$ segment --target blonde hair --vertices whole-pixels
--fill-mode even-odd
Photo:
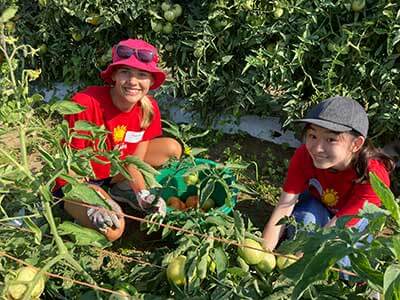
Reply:
[[[153,119],[154,113],[153,107],[152,103],[148,97],[149,96],[144,96],[140,101],[141,107],[142,109],[141,124],[140,124],[142,129],[147,129],[150,125]]]

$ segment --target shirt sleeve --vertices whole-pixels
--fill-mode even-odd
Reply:
[[[150,98],[153,106],[153,109],[154,113],[152,122],[146,130],[143,136],[143,141],[150,140],[154,138],[162,135],[161,115],[160,112],[159,107],[156,101],[152,98]]]
[[[71,100],[72,101],[87,108],[84,111],[74,114],[63,116],[68,123],[70,129],[73,129],[76,121],[85,121],[89,122],[93,124],[100,125],[98,118],[95,116],[93,104],[91,97],[89,95],[82,93],[76,93]],[[89,147],[93,144],[91,140],[75,137],[71,139],[71,147],[75,149],[83,149]],[[76,132],[82,135],[90,135],[90,132],[86,131],[78,131]]]
[[[284,183],[283,188],[285,192],[293,194],[297,194],[301,193],[307,189],[308,180],[307,175],[307,166],[309,163],[310,158],[307,151],[305,145],[301,145],[295,152],[290,161],[289,166]]]
[[[336,213],[336,217],[339,217],[349,215],[355,215],[363,208],[365,201],[376,205],[379,207],[382,205],[380,200],[374,191],[370,183],[366,182],[367,183],[358,183],[354,185],[351,195],[347,201],[347,204]],[[390,178],[388,173],[384,166],[381,162],[375,160],[371,160],[368,167],[369,171],[375,173],[388,188],[390,185]],[[352,218],[347,224],[347,226],[353,226],[360,220],[357,218]]]

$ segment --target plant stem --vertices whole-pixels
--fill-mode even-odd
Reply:
[[[82,267],[72,256],[65,245],[58,233],[56,224],[55,223],[50,204],[51,200],[51,194],[47,186],[42,185],[39,187],[39,191],[43,197],[43,201],[42,202],[44,210],[44,215],[50,227],[50,230],[53,236],[59,251],[59,256],[72,266],[76,270],[82,273],[88,279],[90,283],[97,285],[93,278],[85,271]],[[98,298],[100,297],[96,289],[95,292]]]
[[[26,171],[26,172],[30,174],[29,166],[28,161],[28,156],[26,146],[26,133],[25,128],[21,126],[19,129],[20,150],[21,154],[22,164]]]

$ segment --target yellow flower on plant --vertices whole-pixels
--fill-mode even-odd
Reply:
[[[184,147],[184,154],[187,155],[191,155],[192,149],[192,148],[186,145]]]
[[[322,197],[322,201],[326,206],[330,206],[331,207],[336,205],[338,201],[338,193],[333,189],[327,189],[323,192]]]
[[[125,136],[126,130],[127,132],[127,127],[124,125],[119,125],[115,127],[113,131],[113,139],[115,143],[119,143],[123,141]]]

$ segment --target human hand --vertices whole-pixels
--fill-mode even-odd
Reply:
[[[113,227],[120,228],[121,224],[116,213],[105,208],[101,207],[92,207],[87,210],[87,214],[90,221],[95,227],[101,231],[106,232],[108,229]]]
[[[113,227],[120,228],[121,223],[117,214],[122,212],[121,208],[113,201],[109,201],[105,195],[104,196],[105,192],[101,190],[96,186],[92,187],[101,198],[111,206],[111,209],[107,209],[102,207],[92,207],[87,210],[87,214],[89,219],[93,225],[101,231],[106,232],[108,229]]]
[[[147,211],[149,210],[153,212],[159,213],[164,217],[166,214],[166,204],[164,200],[160,197],[155,198],[157,197],[155,196],[157,195],[151,194],[149,190],[142,190],[136,193],[136,197],[138,204],[142,210]]]

